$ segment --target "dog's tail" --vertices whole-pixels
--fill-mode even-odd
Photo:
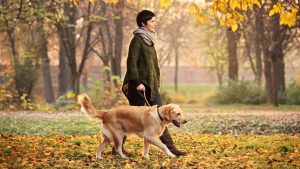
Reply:
[[[80,103],[81,107],[81,112],[83,112],[89,115],[90,117],[95,118],[102,119],[102,118],[106,111],[104,110],[96,110],[96,109],[92,104],[89,97],[87,96],[89,95],[83,94],[78,96],[78,102]]]

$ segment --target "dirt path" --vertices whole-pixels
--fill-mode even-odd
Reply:
[[[60,118],[77,117],[81,117],[86,116],[83,113],[75,111],[73,112],[59,112],[51,113],[35,112],[19,111],[17,112],[0,112],[0,118]]]
[[[184,114],[188,117],[193,117],[214,116],[250,116],[261,117],[269,119],[278,119],[285,120],[292,119],[298,121],[300,121],[300,111],[288,111],[268,110],[237,110],[233,111],[223,112],[214,111],[192,112],[187,112]],[[63,118],[82,117],[86,116],[82,113],[77,111],[67,112],[57,112],[51,113],[35,112],[23,111],[19,111],[17,112],[0,112],[0,118]]]

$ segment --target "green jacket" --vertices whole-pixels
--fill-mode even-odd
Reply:
[[[123,83],[123,84],[127,84],[130,81],[137,81],[144,84],[151,88],[151,95],[150,100],[153,101],[156,96],[159,95],[160,79],[160,73],[156,51],[154,46],[150,46],[144,43],[143,38],[139,35],[134,35],[133,39],[131,41],[129,48],[128,56],[127,61],[127,69]]]

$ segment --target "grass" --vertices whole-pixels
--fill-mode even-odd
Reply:
[[[266,104],[257,105],[243,104],[232,104],[224,105],[220,104],[202,103],[204,104],[199,104],[195,105],[191,104],[182,104],[181,107],[183,107],[185,111],[190,112],[199,112],[203,113],[207,112],[209,113],[222,112],[226,112],[245,111],[249,110],[254,111],[278,111],[282,112],[289,111],[296,111],[296,112],[300,110],[300,105],[280,105],[277,107],[272,106],[274,105]]]
[[[171,99],[173,100],[180,103],[202,103],[206,102],[209,97],[213,96],[216,92],[218,87],[217,84],[179,84],[177,93],[176,93],[174,88],[174,84],[163,84],[161,88],[161,93],[168,93],[166,94],[173,98]]]
[[[215,112],[224,111],[243,110],[247,109],[252,110],[267,110],[290,111],[300,111],[300,105],[286,105],[282,104],[277,107],[272,106],[274,105],[266,104],[255,105],[245,104],[231,104],[227,105],[217,104],[213,102],[210,98],[216,95],[218,88],[218,84],[179,84],[177,94],[174,90],[174,84],[163,84],[161,88],[161,93],[166,94],[165,100],[168,102],[174,102],[178,104],[186,105],[187,111],[193,111],[196,105],[198,110],[196,111],[201,111],[210,110]],[[190,110],[187,106],[191,105]]]
[[[78,118],[52,118],[54,119],[46,118],[32,118],[34,119],[26,118],[0,118],[0,134],[11,135],[50,135],[54,134],[77,135],[90,135],[97,134],[100,130],[100,121],[92,120],[89,119],[84,116]]]
[[[271,134],[278,133],[295,134],[300,133],[300,127],[299,118],[300,112],[288,111],[287,112],[281,111],[250,110],[220,111],[201,111],[194,108],[193,111],[188,112],[187,109],[191,109],[191,107],[183,109],[186,111],[185,116],[188,122],[184,127],[179,129],[172,125],[170,125],[171,132],[178,132],[180,131],[188,133],[209,134]],[[101,123],[100,121],[88,118],[84,115],[76,112],[77,116],[73,117],[71,113],[67,114],[58,114],[55,116],[51,114],[44,114],[46,115],[32,113],[30,114],[19,114],[15,113],[14,116],[0,116],[0,133],[7,135],[50,135],[54,134],[75,135],[95,135],[101,130]]]

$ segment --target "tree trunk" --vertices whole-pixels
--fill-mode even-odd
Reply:
[[[91,2],[88,2],[88,8],[87,15],[88,25],[86,31],[86,37],[84,45],[84,48],[81,61],[79,66],[78,75],[77,73],[78,79],[78,83],[80,83],[80,78],[82,73],[84,69],[84,66],[90,52],[92,47],[91,46],[91,34],[93,29],[93,25],[91,21],[90,23],[91,9]]]
[[[262,48],[264,65],[264,69],[265,83],[266,93],[267,103],[272,104],[274,104],[274,100],[275,94],[273,89],[274,84],[274,80],[272,68],[272,60],[270,54],[269,48],[270,44],[270,39],[266,37],[269,37],[269,34],[268,36],[269,31],[265,29],[268,27],[264,26],[267,24],[263,22],[268,20],[262,18],[261,22],[261,24],[258,24],[256,28],[259,35],[259,41],[262,42]],[[264,7],[256,10],[260,10],[261,17],[264,18],[265,18],[263,14],[265,13]]]
[[[278,59],[283,58],[282,46],[282,42],[280,36],[280,31],[279,16],[275,15],[277,16],[273,16],[271,22],[272,20],[272,43],[271,54],[273,70],[273,76],[274,80],[273,90],[274,94],[273,103],[275,106],[278,106],[278,101],[279,87],[284,87],[280,85],[279,73],[280,73],[279,69],[282,68],[282,63],[278,63],[281,61]]]
[[[285,70],[284,55],[281,49],[281,52],[278,53],[278,66],[277,64],[278,72],[278,78],[277,80],[279,92],[282,94],[285,94],[286,90],[285,77]]]
[[[71,78],[70,80],[71,75],[70,68],[67,62],[67,58],[65,50],[62,39],[60,37],[59,40],[60,49],[59,54],[59,76],[58,80],[59,82],[59,86],[58,95],[64,95],[71,87]]]
[[[121,63],[122,53],[123,35],[123,12],[125,3],[124,0],[120,0],[116,7],[115,17],[119,17],[114,21],[115,23],[115,43],[114,54],[114,58],[111,60],[113,61],[112,66],[112,74],[117,76],[121,76]]]
[[[70,88],[76,95],[77,93],[75,92],[79,92],[79,86],[80,85],[75,82],[78,81],[77,77],[77,73],[76,52],[76,43],[75,39],[76,33],[75,31],[76,23],[77,8],[75,6],[71,6],[70,2],[66,2],[65,4],[64,2],[64,14],[67,19],[66,21],[62,21],[55,26],[57,26],[57,30],[62,41],[63,48],[66,55],[68,65],[70,69],[70,76],[71,82]]]
[[[261,85],[262,81],[262,70],[263,72],[262,63],[262,56],[261,58],[262,50],[262,46],[260,34],[257,31],[255,34],[255,40],[254,46],[255,44],[255,51],[256,69],[256,73],[257,73],[256,77],[256,81],[258,85]],[[261,26],[263,21],[263,17],[260,9],[256,8],[255,9],[255,27],[256,29]]]
[[[223,85],[223,74],[221,70],[224,70],[224,66],[220,64],[216,64],[216,72],[218,80],[219,87],[222,87]]]
[[[247,56],[248,56],[251,67],[252,70],[254,75],[255,75],[255,81],[257,78],[257,72],[256,67],[251,54],[251,47],[252,47],[250,43],[249,44],[249,40],[251,43],[252,39],[248,36],[247,37],[247,33],[248,32],[244,31],[245,47],[246,48],[245,51]]]
[[[19,61],[18,58],[18,52],[17,52],[15,40],[14,35],[14,31],[13,29],[11,30],[6,31],[7,33],[10,45],[12,54],[12,64],[13,66],[18,65]]]
[[[43,24],[43,20],[42,18],[37,20],[39,24],[37,30],[38,42],[37,40],[38,44],[37,54],[41,56],[42,66],[43,75],[44,83],[44,95],[46,99],[47,102],[50,103],[54,102],[54,95],[53,91],[51,75],[50,71],[50,67],[48,53],[47,40]]]
[[[176,94],[178,90],[178,71],[179,57],[178,49],[178,45],[174,45],[176,46],[174,50],[175,50],[175,75],[174,79],[175,89]]]
[[[228,64],[229,62],[228,71],[229,79],[232,80],[237,81],[238,79],[238,67],[237,50],[237,33],[235,32],[229,31],[231,30],[226,30],[226,32],[228,43],[227,49],[228,53]]]

